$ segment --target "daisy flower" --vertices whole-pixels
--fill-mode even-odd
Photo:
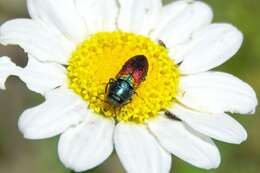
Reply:
[[[78,172],[91,169],[101,164],[110,156],[114,148],[126,171],[130,173],[169,173],[171,166],[171,153],[196,167],[208,169],[217,168],[220,163],[220,153],[211,138],[233,144],[239,144],[247,139],[247,131],[233,118],[228,113],[234,113],[247,114],[254,113],[257,103],[256,95],[254,91],[249,85],[230,74],[210,70],[222,64],[232,57],[239,49],[242,43],[243,37],[242,33],[232,25],[224,23],[212,23],[213,14],[211,8],[203,2],[190,0],[179,0],[163,6],[161,0],[28,0],[27,4],[31,19],[14,19],[3,24],[0,28],[0,42],[5,45],[11,44],[20,45],[28,54],[28,65],[24,68],[19,67],[12,63],[7,56],[0,59],[0,85],[3,90],[8,76],[15,75],[25,82],[29,89],[40,94],[45,97],[45,101],[40,105],[25,111],[19,119],[19,128],[26,139],[43,139],[61,135],[58,146],[58,154],[61,161],[66,167]],[[136,90],[129,103],[115,108],[108,102],[106,87],[110,79],[115,79],[122,66],[131,58],[138,55],[146,56],[149,65],[147,77]]]

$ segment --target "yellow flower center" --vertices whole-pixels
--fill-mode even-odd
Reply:
[[[106,117],[112,117],[119,121],[123,121],[139,123],[143,123],[147,120],[157,116],[159,112],[164,110],[172,104],[176,98],[179,78],[179,72],[176,64],[169,58],[167,49],[144,36],[119,31],[117,32],[101,32],[92,36],[80,45],[73,54],[69,62],[68,69],[67,67],[70,88],[74,90],[78,94],[89,103],[89,108]],[[145,80],[141,84],[135,91],[136,93],[127,104],[116,107],[108,103],[106,87],[108,84],[110,79],[115,79],[125,62],[136,55],[143,55],[147,58],[149,65],[148,73]]]

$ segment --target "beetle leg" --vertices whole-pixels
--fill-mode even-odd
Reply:
[[[109,83],[117,81],[115,79],[111,78],[109,79]]]
[[[127,105],[132,102],[132,97],[129,101],[123,104],[119,107],[119,113],[121,111],[122,107],[126,106]]]
[[[113,106],[114,113],[117,118],[116,106]]]
[[[127,102],[125,103],[121,106],[120,107],[121,109],[124,105],[125,106],[132,102],[132,98]]]
[[[108,86],[117,80],[114,80],[116,79],[110,78],[108,83],[102,83],[107,86],[105,88],[105,92],[106,94],[108,90]]]
[[[139,98],[139,94],[135,91],[134,90],[134,94],[138,96]]]
[[[106,85],[105,92],[107,95],[108,89],[108,87],[110,83],[107,83]]]
[[[108,101],[104,100],[98,96],[93,96],[105,103],[110,105],[110,103]]]
[[[141,97],[139,95],[135,90],[134,93],[134,94],[140,98],[144,101],[145,100]]]

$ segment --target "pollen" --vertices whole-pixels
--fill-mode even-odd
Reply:
[[[100,32],[95,34],[90,37],[80,45],[77,48],[70,59],[67,69],[67,74],[69,81],[69,87],[84,99],[88,104],[88,108],[105,117],[113,118],[117,121],[122,121],[138,123],[143,123],[152,118],[156,117],[158,113],[166,109],[175,102],[179,81],[179,73],[177,65],[170,58],[166,48],[159,44],[144,36],[118,31],[116,32]],[[117,107],[112,106],[107,100],[106,88],[108,85],[110,79],[115,79],[118,73],[127,60],[138,55],[143,55],[147,58],[149,65],[148,73],[145,80],[141,84],[135,91],[135,93],[130,101],[124,105]]]

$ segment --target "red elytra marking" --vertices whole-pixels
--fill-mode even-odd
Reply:
[[[144,72],[145,74],[144,70],[139,70],[141,69],[134,71],[134,73],[132,75],[135,82],[135,85],[138,86],[143,82],[144,76]]]
[[[124,65],[122,69],[120,71],[117,76],[118,77],[126,75],[129,75],[133,77],[134,81],[134,86],[138,87],[143,81],[145,78],[147,74],[148,70],[148,62],[146,57],[142,55],[140,55],[129,59]]]

